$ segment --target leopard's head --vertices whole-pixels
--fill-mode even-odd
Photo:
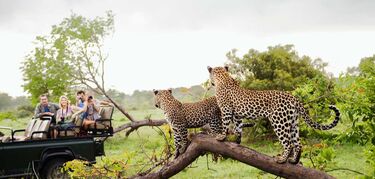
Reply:
[[[163,108],[162,107],[161,105],[167,102],[172,98],[173,98],[172,94],[172,90],[170,89],[166,90],[153,90],[154,94],[154,99],[155,107],[159,108]]]
[[[209,76],[211,84],[214,86],[216,86],[218,82],[225,80],[224,78],[228,76],[230,77],[228,71],[229,71],[229,67],[228,66],[220,67],[215,67],[213,68],[209,66],[207,68],[209,72]]]

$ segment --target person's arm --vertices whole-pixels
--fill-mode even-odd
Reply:
[[[38,104],[35,109],[34,116],[34,118],[39,118],[43,116],[44,115],[52,115],[55,113],[47,112],[42,112],[41,105],[42,104]]]
[[[87,108],[88,104],[86,100],[84,103],[84,105],[82,109],[77,107],[75,108],[79,110],[73,114],[72,117],[73,118],[74,118],[78,115],[82,113],[87,111]]]
[[[61,108],[60,107],[59,105],[54,103],[50,103],[49,105],[51,106],[50,111],[51,112],[46,112],[42,113],[43,115],[56,116],[57,111]]]
[[[107,100],[102,100],[104,101],[99,101],[99,104],[102,105],[106,105],[113,106],[113,102],[112,104],[111,102]]]
[[[80,110],[82,109],[80,108],[79,108],[73,105],[70,105],[69,107],[71,111],[71,112],[67,114],[66,118],[71,119],[73,119],[73,115]],[[74,117],[76,117],[75,115]]]
[[[40,118],[40,117],[42,114],[40,110],[40,104],[38,104],[35,109],[34,114],[34,118]]]
[[[100,101],[100,105],[110,105],[112,103],[105,101]]]
[[[96,100],[91,103],[93,103],[93,107],[96,112],[99,112],[100,108],[101,101]]]
[[[61,114],[60,110],[62,109],[60,109],[56,111],[56,122],[58,122],[62,119],[60,119],[61,117],[60,113]]]
[[[75,113],[83,109],[74,105],[69,106],[71,107],[72,111],[72,113]]]

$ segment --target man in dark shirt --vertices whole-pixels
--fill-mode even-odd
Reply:
[[[44,94],[40,96],[40,103],[36,106],[35,111],[34,118],[40,118],[44,116],[50,116],[54,119],[51,121],[55,121],[55,119],[56,111],[60,108],[59,105],[52,103],[48,102],[48,98],[47,95]]]

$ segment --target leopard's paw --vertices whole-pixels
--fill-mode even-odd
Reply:
[[[224,141],[226,139],[226,135],[220,134],[219,134],[214,138],[219,141]]]
[[[288,158],[284,158],[281,154],[281,156],[277,156],[276,158],[276,162],[280,164],[286,163],[287,159]]]

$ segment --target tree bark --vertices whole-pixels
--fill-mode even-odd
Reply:
[[[173,176],[188,166],[194,161],[201,155],[207,152],[210,152],[223,155],[239,161],[267,172],[281,177],[296,179],[317,179],[315,178],[324,179],[328,179],[335,178],[323,172],[310,168],[306,168],[300,165],[295,165],[287,163],[281,164],[276,163],[275,159],[269,156],[259,153],[256,151],[232,142],[222,142],[218,141],[213,137],[207,135],[201,134],[193,136],[191,143],[188,147],[185,153],[184,153],[174,160],[167,165],[163,166],[160,170],[143,176],[136,176],[133,178],[168,178]]]

